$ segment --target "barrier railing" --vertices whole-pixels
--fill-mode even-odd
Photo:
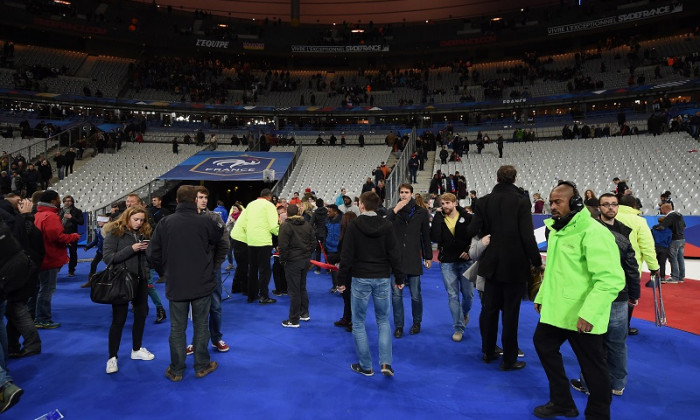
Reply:
[[[406,145],[389,176],[385,181],[386,193],[384,202],[384,206],[388,208],[398,201],[398,186],[409,180],[408,162],[412,153],[416,151],[416,128],[413,126],[409,140]]]

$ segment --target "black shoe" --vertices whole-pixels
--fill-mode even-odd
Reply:
[[[344,319],[346,318],[342,318],[337,321],[334,322],[334,326],[339,327],[343,327],[343,328],[349,325],[351,325],[351,321]]]
[[[32,350],[22,349],[20,352],[16,353],[12,353],[8,356],[11,358],[20,358],[27,357],[40,354],[41,350],[40,349]]]
[[[634,335],[638,335],[639,331],[637,328],[633,328],[631,326],[628,330],[628,335],[632,336]]]
[[[385,375],[385,376],[392,377],[394,376],[394,371],[390,364],[382,364],[381,367],[381,373]]]
[[[394,332],[394,337],[397,338],[397,339],[402,337],[403,335],[403,329],[401,328],[396,328]]]
[[[494,360],[498,360],[496,359],[500,358],[501,354],[496,351],[490,355],[488,355],[485,353],[483,353],[482,360],[485,363],[489,363]]]
[[[0,389],[0,413],[4,412],[18,402],[20,398],[24,391],[13,383],[8,381]]]
[[[519,348],[518,349],[518,353],[517,357],[520,358],[524,358],[525,356],[524,352]]]
[[[373,376],[374,373],[372,369],[366,370],[362,369],[358,362],[357,364],[352,364],[351,367],[352,370],[365,376]]]
[[[68,274],[69,277],[73,277],[75,276],[75,272],[74,271],[70,271]]]
[[[272,294],[276,296],[281,296],[282,294],[282,292],[275,289],[275,290],[272,291]]]
[[[569,408],[565,408],[557,406],[553,402],[548,402],[546,405],[539,406],[534,409],[534,415],[540,418],[549,418],[561,416],[568,417],[577,417],[579,413],[576,407]]]
[[[349,324],[345,326],[346,333],[347,332],[352,333],[353,329],[352,323],[349,323]]]
[[[414,335],[420,333],[421,329],[421,327],[420,323],[414,323],[410,329],[409,333],[410,335]]]
[[[306,322],[310,321],[310,315],[311,314],[307,313],[300,316],[300,320]]]
[[[498,346],[496,346],[494,350],[494,353],[498,353],[500,355],[504,354],[503,353],[503,349]]]
[[[271,304],[276,302],[276,299],[274,299],[267,297],[261,297],[259,300],[259,304]]]
[[[526,365],[526,362],[522,362],[516,361],[516,362],[508,364],[506,364],[502,362],[500,366],[500,369],[504,371],[510,371],[523,369]]]
[[[649,280],[645,285],[645,287],[652,288],[650,287],[654,287],[654,282],[651,280]]]
[[[247,299],[247,303],[253,303],[257,301],[256,299]]]
[[[283,327],[290,328],[299,328],[299,323],[293,323],[293,322],[289,320],[285,320],[281,323]]]
[[[158,324],[162,323],[167,317],[165,310],[163,307],[157,307],[157,314],[156,318],[155,323]]]
[[[588,390],[584,387],[580,379],[571,379],[570,382],[571,387],[575,390],[579,392],[584,393],[587,395],[590,395]]]

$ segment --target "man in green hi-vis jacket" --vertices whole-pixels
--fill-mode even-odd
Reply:
[[[542,314],[533,338],[535,347],[548,379],[550,388],[550,401],[546,404],[535,408],[534,415],[543,418],[558,416],[574,417],[579,414],[570,391],[568,379],[563,364],[560,348],[564,341],[568,341],[579,362],[582,374],[589,386],[590,394],[585,412],[587,419],[609,419],[611,398],[610,380],[603,349],[603,335],[607,330],[610,314],[611,304],[625,285],[625,278],[620,262],[620,254],[612,234],[603,226],[591,218],[574,184],[562,180],[549,196],[552,218],[545,221],[549,231],[545,276],[535,301],[535,308]]]

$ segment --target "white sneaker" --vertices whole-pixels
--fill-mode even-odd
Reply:
[[[618,396],[622,396],[625,389],[624,386],[621,390],[612,389],[612,394]]]
[[[136,360],[153,360],[155,356],[144,347],[142,347],[137,351],[133,351],[132,349],[131,355],[131,359]]]
[[[117,357],[113,357],[108,360],[106,367],[106,373],[109,374],[114,373],[118,371],[118,368]]]

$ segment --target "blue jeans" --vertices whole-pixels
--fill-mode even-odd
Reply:
[[[209,316],[209,329],[211,341],[214,344],[222,339],[221,324],[222,326],[222,308],[221,304],[222,300],[222,281],[221,270],[220,266],[215,268],[216,283],[216,287],[212,293],[211,298],[211,302]]]
[[[669,257],[671,268],[671,276],[673,280],[679,281],[683,281],[685,277],[684,249],[685,239],[679,239],[677,240],[672,240],[669,249]]]
[[[0,386],[4,385],[4,384],[13,380],[11,376],[8,374],[7,367],[8,343],[7,334],[5,328],[0,328]],[[4,318],[7,301],[5,300],[0,302],[0,319]]]
[[[156,308],[162,308],[163,306],[158,292],[153,283],[153,275],[156,270],[151,270],[151,274],[147,281],[147,286],[148,294],[151,300],[154,304]]]
[[[36,297],[30,298],[29,302],[30,312],[34,309],[33,313],[36,322],[52,322],[51,299],[56,290],[57,280],[57,275],[60,269],[59,267],[54,269],[42,270],[39,273],[39,288]]]
[[[411,276],[407,275],[404,284],[409,286],[411,298],[411,304],[413,324],[419,324],[422,322],[423,306],[421,290],[420,276]],[[394,318],[394,324],[395,328],[403,328],[404,324],[404,308],[402,296],[403,290],[392,286],[392,303]],[[394,275],[392,275],[391,279],[393,284]]]
[[[191,304],[192,310],[192,316],[194,335],[192,342],[194,349],[194,366],[195,372],[203,370],[210,364],[210,357],[208,349],[209,333],[207,326],[207,320],[210,310],[212,296],[208,295],[203,297],[189,301],[169,301],[170,319],[171,328],[169,338],[170,354],[171,358],[170,369],[175,375],[182,375],[185,369],[186,351],[187,343],[186,338],[187,318],[189,309]]]
[[[440,263],[440,267],[443,279],[444,285],[448,295],[448,306],[453,319],[454,332],[464,332],[465,328],[464,319],[471,309],[473,300],[473,284],[466,278],[462,274],[472,265],[472,261],[461,261],[452,263]],[[460,291],[462,296],[461,305],[460,302]]]
[[[362,278],[352,277],[351,298],[353,332],[353,337],[357,354],[361,368],[365,370],[372,370],[372,360],[365,325],[366,313],[370,297],[373,299],[376,319],[378,327],[378,343],[380,364],[392,364],[392,343],[390,326],[388,318],[391,304],[391,278]]]
[[[409,177],[409,181],[412,183],[416,183],[417,181],[417,168],[409,168],[410,175]]]
[[[610,377],[611,389],[616,390],[621,390],[625,388],[627,381],[628,370],[627,369],[627,351],[626,340],[628,333],[628,302],[612,302],[610,319],[607,333],[604,336],[604,343],[606,351],[606,361]],[[587,389],[583,375],[581,375],[581,381],[585,389]]]

